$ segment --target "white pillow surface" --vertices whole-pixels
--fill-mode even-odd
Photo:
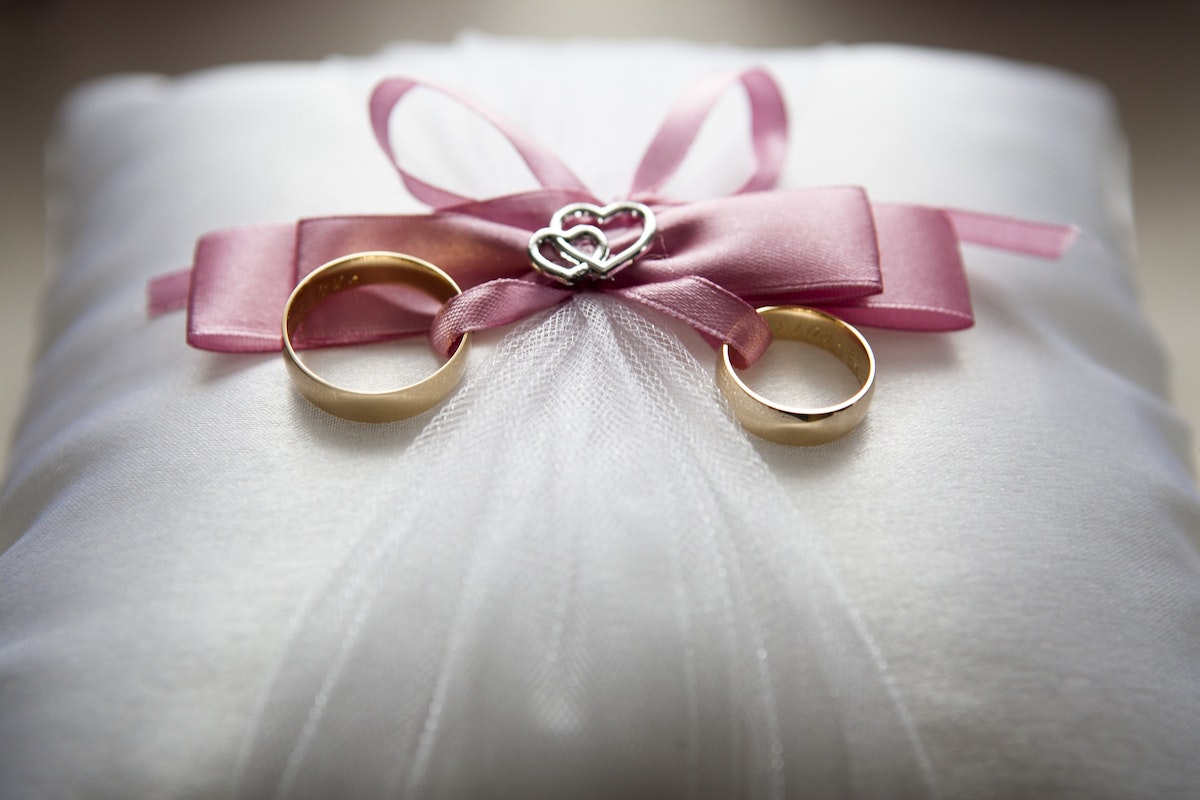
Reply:
[[[1124,148],[1107,94],[1075,76],[973,56],[882,46],[771,52],[665,42],[540,42],[467,37],[451,45],[400,44],[370,57],[224,68],[180,78],[117,76],[82,89],[65,108],[52,152],[52,220],[59,263],[44,309],[43,345],[0,504],[0,793],[0,797],[710,797],[1187,798],[1200,790],[1200,501],[1186,465],[1189,433],[1163,398],[1163,358],[1134,299],[1127,271],[1132,242]],[[839,443],[803,450],[751,439],[733,424],[712,387],[713,355],[693,333],[609,301],[581,299],[518,329],[484,335],[464,386],[444,407],[402,423],[371,427],[321,414],[293,392],[279,357],[206,353],[186,347],[183,315],[145,316],[145,281],[188,264],[196,237],[219,227],[345,213],[420,213],[372,142],[365,102],[378,79],[401,74],[456,86],[531,130],[604,198],[620,192],[673,97],[712,70],[764,65],[783,86],[793,130],[782,186],[863,185],[874,199],[956,207],[1080,226],[1082,238],[1059,263],[965,247],[977,325],[949,335],[864,329],[879,359],[878,395],[864,425]],[[529,187],[520,164],[452,107],[415,101],[397,135],[433,177],[482,197]],[[741,127],[718,122],[706,130],[680,194],[727,192],[745,167]],[[737,99],[719,108],[717,120],[738,120]],[[383,364],[397,349],[365,350]],[[346,352],[319,354],[330,369]]]

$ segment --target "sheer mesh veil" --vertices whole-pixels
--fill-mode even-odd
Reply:
[[[296,617],[285,659],[244,745],[243,795],[319,796],[338,787],[427,797],[528,796],[568,780],[586,797],[634,790],[650,796],[821,796],[915,797],[934,791],[923,752],[868,633],[807,530],[805,520],[720,403],[711,375],[671,333],[617,300],[585,294],[541,320],[530,321],[508,336],[396,463],[387,483],[395,487],[359,540]]]

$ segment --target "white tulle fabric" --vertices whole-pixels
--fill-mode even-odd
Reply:
[[[617,301],[586,296],[512,333],[389,469],[389,483],[403,490],[380,499],[341,561],[298,611],[275,680],[250,732],[244,762],[244,794],[325,797],[352,789],[355,796],[550,796],[568,785],[575,797],[648,796],[785,797],[799,788],[816,796],[919,797],[930,793],[925,754],[874,644],[796,507],[718,401],[711,364],[702,365],[668,332]]]
[[[1124,153],[1105,94],[1090,84],[1052,72],[966,56],[881,47],[768,52],[665,43],[537,43],[469,37],[449,46],[402,44],[370,58],[228,68],[171,82],[147,75],[110,79],[74,97],[52,151],[52,215],[60,265],[47,296],[42,350],[0,503],[0,639],[0,797],[693,798],[1186,798],[1200,783],[1200,558],[1200,500],[1185,463],[1189,435],[1162,398],[1162,361],[1128,284],[1130,236]],[[827,448],[793,449],[749,439],[730,419],[712,387],[713,354],[691,333],[602,298],[584,297],[511,331],[482,336],[462,389],[439,410],[393,426],[356,425],[318,412],[294,393],[279,358],[202,353],[185,347],[182,316],[145,319],[145,280],[186,264],[196,237],[213,228],[326,214],[418,212],[372,144],[364,104],[377,79],[400,73],[457,86],[526,125],[605,198],[621,192],[668,101],[700,74],[763,64],[782,82],[794,128],[783,185],[862,184],[878,199],[956,206],[1080,225],[1085,236],[1061,264],[969,249],[967,261],[979,325],[950,336],[868,331],[880,365],[876,403],[861,429]],[[526,188],[510,151],[483,145],[477,128],[437,105],[416,108],[401,131],[429,178],[481,196]],[[676,191],[686,197],[735,187],[745,162],[736,100],[706,129]],[[544,98],[574,87],[580,64],[603,76],[588,108],[612,110],[622,124],[585,123]],[[360,365],[397,359],[390,348],[362,348]],[[313,354],[332,373],[349,353]]]

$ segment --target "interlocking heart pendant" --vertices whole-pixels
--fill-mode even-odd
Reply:
[[[596,279],[608,278],[631,263],[648,249],[656,233],[656,222],[652,210],[644,204],[631,201],[610,203],[603,207],[588,203],[576,203],[565,206],[553,215],[550,225],[535,232],[529,241],[528,253],[534,267],[544,274],[568,285],[576,283],[586,275]],[[612,254],[607,229],[625,227],[627,223],[640,227],[640,233],[633,243],[616,254]]]

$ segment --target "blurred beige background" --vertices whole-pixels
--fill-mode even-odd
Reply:
[[[655,36],[767,46],[806,46],[832,40],[846,42],[889,41],[985,52],[1056,65],[1099,78],[1116,92],[1133,150],[1135,201],[1140,243],[1136,277],[1144,303],[1167,344],[1174,364],[1174,401],[1195,427],[1200,427],[1200,344],[1195,303],[1200,291],[1200,2],[925,0],[608,0],[540,2],[533,0],[337,0],[0,0],[0,441],[6,451],[35,345],[35,319],[42,286],[44,228],[41,147],[56,103],[70,86],[89,76],[112,71],[180,72],[229,61],[314,59],[330,53],[366,54],[395,39],[446,41],[465,28],[500,34],[548,36]]]

